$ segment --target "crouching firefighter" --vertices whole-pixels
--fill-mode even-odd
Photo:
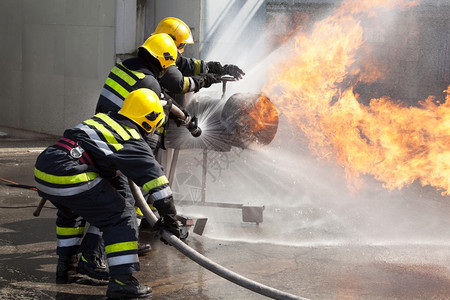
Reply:
[[[57,273],[57,282],[65,282],[73,271],[73,264],[84,229],[85,221],[99,228],[102,233],[110,276],[106,296],[113,299],[143,298],[152,295],[151,286],[141,285],[132,274],[140,270],[138,254],[138,229],[134,204],[126,201],[110,182],[120,172],[132,180],[149,194],[148,200],[158,211],[161,218],[159,224],[165,226],[174,234],[179,237],[180,231],[175,217],[176,212],[169,183],[160,164],[156,161],[148,144],[144,138],[152,133],[166,122],[161,101],[153,91],[143,88],[131,92],[125,99],[123,106],[118,112],[100,113],[74,127],[65,131],[64,136],[55,144],[44,150],[37,159],[34,173],[39,195],[51,201],[58,209],[56,222],[58,243],[56,250],[58,256]]]

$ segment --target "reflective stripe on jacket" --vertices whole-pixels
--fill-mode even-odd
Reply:
[[[96,112],[106,113],[110,111],[117,111],[122,107],[125,97],[131,92],[140,88],[148,88],[154,91],[159,96],[161,93],[161,88],[156,78],[158,74],[158,72],[150,70],[152,69],[145,60],[139,57],[133,57],[122,62],[113,67],[108,76],[102,89],[96,108]]]
[[[76,142],[90,157],[94,165],[84,164],[70,156],[66,151],[55,146],[50,146],[39,155],[35,167],[35,179],[39,191],[49,195],[58,196],[72,196],[88,190],[98,184],[102,177],[114,177],[119,170],[138,185],[142,187],[144,191],[150,193],[155,200],[162,199],[172,195],[168,181],[159,163],[155,159],[149,146],[139,133],[137,125],[117,113],[106,114],[100,113],[70,129],[65,131],[64,137]]]

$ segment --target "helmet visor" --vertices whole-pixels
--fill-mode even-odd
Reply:
[[[184,51],[184,47],[186,46],[186,43],[180,43],[177,47],[178,51],[181,53],[185,52]]]

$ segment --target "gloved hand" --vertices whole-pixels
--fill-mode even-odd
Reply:
[[[180,238],[181,233],[180,224],[178,220],[177,219],[175,214],[169,214],[162,217],[156,222],[152,228],[152,231],[156,231],[158,233],[156,234],[162,235],[162,230],[166,230],[174,235],[178,238]],[[171,245],[161,236],[160,239],[163,242],[167,245]]]
[[[225,71],[223,66],[222,66],[220,62],[219,62],[212,61],[207,63],[208,71],[208,73],[211,73],[221,75],[225,75]]]
[[[242,79],[243,75],[245,75],[245,74],[238,66],[230,64],[226,64],[228,65],[223,66],[224,70],[224,74],[227,74],[232,76],[237,79]]]
[[[183,119],[177,116],[172,116],[172,118],[176,123],[177,127],[184,126],[188,126],[186,125],[190,122],[191,118],[188,112],[183,109],[179,109],[184,113],[185,117],[185,119]]]
[[[159,215],[162,217],[166,217],[165,216],[170,214],[175,215],[177,214],[176,208],[173,201],[173,197],[169,195],[169,197],[162,199],[154,201],[152,204],[157,210]]]
[[[210,73],[204,73],[206,74],[202,74],[196,75],[191,77],[196,85],[194,91],[197,92],[202,88],[207,88],[211,86],[212,84],[221,82],[221,79],[219,75]]]

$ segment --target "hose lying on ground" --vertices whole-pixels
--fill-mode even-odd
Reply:
[[[287,300],[291,299],[300,300],[307,300],[307,299],[274,289],[249,279],[231,271],[207,258],[194,250],[169,232],[164,230],[162,233],[162,237],[170,244],[186,256],[200,265],[212,272],[236,284],[260,294],[274,299]],[[140,208],[148,222],[149,222],[152,227],[158,220],[151,210],[145,200],[140,189],[133,181],[129,180],[129,184],[137,206]]]

